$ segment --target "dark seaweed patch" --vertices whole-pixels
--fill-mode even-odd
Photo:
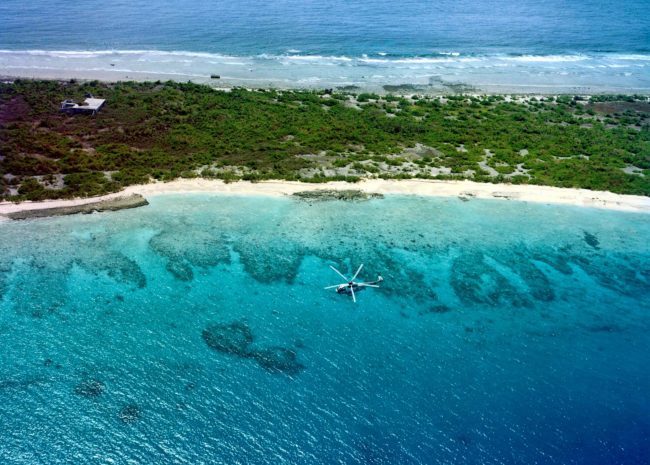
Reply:
[[[459,298],[465,303],[476,303],[494,305],[506,303],[517,307],[531,307],[536,302],[550,302],[556,297],[549,279],[532,260],[542,260],[553,266],[556,260],[554,256],[550,261],[541,258],[541,254],[529,253],[525,246],[521,246],[522,250],[515,251],[498,249],[489,251],[489,258],[477,251],[467,252],[455,259],[452,265],[451,285]],[[523,286],[509,277],[510,273],[523,281]],[[500,269],[507,268],[507,273]],[[571,269],[566,265],[565,271]]]
[[[296,352],[293,350],[281,347],[270,347],[252,352],[251,356],[255,359],[260,366],[271,373],[283,373],[289,375],[296,375],[306,368],[298,361]]]
[[[45,378],[27,378],[23,379],[10,379],[0,380],[0,390],[5,389],[23,389],[45,382]]]
[[[85,379],[75,386],[74,393],[79,396],[89,398],[94,398],[98,397],[103,393],[104,389],[104,384],[96,379]]]
[[[137,421],[141,418],[142,414],[140,407],[136,404],[132,403],[133,404],[128,404],[122,407],[118,413],[118,418],[124,423],[128,424],[133,423]]]
[[[203,330],[202,336],[207,345],[213,350],[241,357],[250,357],[250,352],[249,347],[253,341],[253,335],[249,327],[243,323],[239,322],[235,322],[230,324],[218,324],[212,325]]]
[[[536,261],[544,263],[565,275],[570,275],[573,271],[569,263],[570,251],[570,247],[564,247],[559,250],[559,253],[549,251],[545,253],[540,251],[535,251],[530,254],[530,259]]]
[[[596,324],[592,325],[584,326],[589,332],[598,333],[611,333],[620,332],[623,330],[620,326],[613,324]]]
[[[600,249],[599,245],[599,241],[597,237],[593,234],[590,233],[586,231],[583,231],[584,235],[584,241],[590,246],[596,250]]]
[[[43,267],[34,273],[20,273],[16,280],[16,294],[22,298],[14,300],[16,313],[23,315],[29,315],[34,318],[40,319],[56,313],[65,305],[67,290],[64,283],[65,276],[69,273],[69,267],[62,269],[47,269]]]
[[[452,310],[449,306],[445,305],[434,305],[424,310],[419,311],[420,316],[428,314],[441,314],[450,312]]]
[[[602,256],[595,256],[592,261],[585,260],[579,264],[586,273],[595,278],[601,286],[608,288],[625,295],[644,295],[650,292],[650,284],[647,278],[648,275],[643,262],[631,256],[621,256],[617,254],[608,254],[606,257]]]
[[[249,243],[235,245],[235,250],[240,256],[241,262],[246,272],[258,282],[263,283],[286,282],[290,284],[294,282],[303,258],[305,251],[297,248],[289,241],[282,241],[283,244],[274,243],[263,241],[252,241]]]
[[[460,300],[465,303],[496,305],[502,303],[508,303],[513,306],[531,306],[530,301],[496,270],[485,262],[483,254],[476,252],[460,255],[452,264],[451,285]]]
[[[192,227],[183,227],[182,231],[177,228],[162,232],[152,238],[149,243],[150,247],[158,254],[167,260],[166,269],[177,279],[183,281],[191,281],[194,276],[192,266],[206,268],[218,265],[220,263],[230,263],[230,252],[226,242],[221,236],[213,231],[194,226]]]
[[[1,300],[3,296],[6,289],[6,278],[7,274],[12,270],[9,266],[4,265],[0,263],[0,298]]]
[[[251,348],[254,337],[249,327],[240,321],[228,324],[215,324],[203,329],[202,336],[208,347],[215,351],[243,358],[254,359],[262,368],[271,373],[283,373],[289,375],[295,375],[301,372],[305,367],[298,361],[296,351],[290,348],[276,346],[256,349]]]
[[[121,254],[108,251],[101,250],[101,247],[97,246],[91,250],[89,248],[78,255],[80,256],[72,261],[77,265],[93,273],[106,272],[110,278],[122,283],[135,285],[139,288],[145,288],[147,284],[146,277],[137,263],[133,260]]]
[[[184,281],[188,282],[192,280],[194,276],[194,274],[190,265],[181,259],[169,259],[165,269],[170,272],[174,277],[180,281]]]

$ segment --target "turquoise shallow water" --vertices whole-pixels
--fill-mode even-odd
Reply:
[[[305,203],[290,199],[192,195],[152,197],[149,207],[120,212],[0,224],[0,420],[0,463],[123,463],[326,464],[547,463],[551,464],[644,463],[650,455],[650,374],[649,370],[650,218],[646,215],[500,201],[470,201],[396,196],[362,203]],[[382,289],[362,292],[358,304],[321,287],[339,282],[329,263],[349,272],[363,261],[366,266],[361,278],[370,279],[381,273],[386,279]]]

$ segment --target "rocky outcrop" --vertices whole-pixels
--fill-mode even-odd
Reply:
[[[318,190],[314,190],[302,191],[294,193],[293,196],[305,201],[330,201],[334,200],[351,201],[358,201],[367,200],[375,198],[383,198],[383,195],[378,193],[370,193],[359,190],[347,190],[325,189],[320,189]]]
[[[34,209],[8,213],[4,216],[14,220],[20,220],[45,217],[69,215],[81,213],[89,214],[94,212],[113,211],[141,207],[150,204],[142,195],[136,194],[127,196],[119,197],[76,205]]]

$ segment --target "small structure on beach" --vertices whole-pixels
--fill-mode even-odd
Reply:
[[[63,112],[72,114],[79,113],[88,113],[95,115],[103,106],[105,102],[105,99],[94,98],[91,94],[87,94],[87,95],[84,101],[81,105],[77,103],[71,99],[67,99],[62,102],[61,103],[60,111]]]

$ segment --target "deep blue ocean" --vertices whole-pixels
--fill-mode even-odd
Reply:
[[[98,50],[140,50],[191,51],[250,56],[264,53],[278,55],[296,50],[305,55],[341,56],[358,56],[382,53],[397,57],[424,56],[444,52],[456,52],[465,54],[502,53],[541,55],[606,52],[631,53],[650,53],[650,7],[645,0],[624,0],[613,2],[598,0],[567,1],[563,0],[446,0],[434,1],[408,0],[397,2],[382,0],[271,0],[157,0],[150,2],[84,0],[78,1],[4,0],[0,8],[0,45],[13,49]]]
[[[288,198],[234,197],[214,195],[152,196],[148,207],[119,212],[0,223],[0,464],[387,464],[646,464],[650,455],[650,260],[648,215],[498,200],[488,201],[393,196],[359,203],[325,202],[312,204]],[[361,279],[386,278],[381,288],[358,293],[358,304],[323,287],[340,282],[328,265],[349,273],[364,262]]]
[[[650,92],[650,9],[647,0],[623,0],[612,2],[597,0],[442,0],[438,1],[338,0],[195,0],[116,1],[4,0],[0,4],[0,75],[134,79],[167,78],[210,82],[210,74],[221,74],[221,85],[237,84],[298,87],[346,86],[375,87],[386,85],[417,85],[444,92],[459,84],[490,91],[570,92],[619,91]]]

